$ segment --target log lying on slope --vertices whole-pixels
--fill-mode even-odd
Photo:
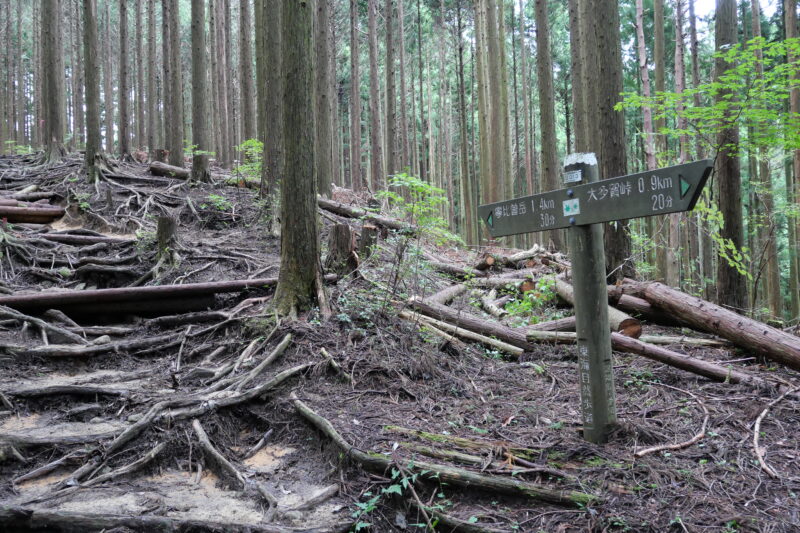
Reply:
[[[377,214],[358,207],[350,206],[320,197],[318,200],[318,206],[323,209],[344,217],[367,220],[384,227],[391,229],[412,233],[416,233],[416,228],[404,222]]]
[[[151,174],[159,176],[163,176],[184,179],[188,179],[190,175],[190,170],[185,168],[170,165],[157,161],[153,161],[150,165],[149,169]]]
[[[656,307],[688,323],[699,330],[710,332],[727,339],[741,347],[786,365],[796,370],[800,370],[800,338],[752,319],[748,318],[696,297],[691,296],[663,284],[651,283],[628,284],[633,286],[636,292]]]
[[[609,322],[612,331],[621,333],[629,337],[637,338],[641,335],[642,331],[641,323],[636,319],[615,308],[609,306],[608,311]],[[556,290],[559,296],[574,306],[574,295],[572,285],[562,280],[556,279]]]
[[[105,303],[115,303],[137,301],[155,301],[167,299],[185,298],[230,292],[238,292],[249,288],[270,287],[277,284],[278,278],[264,278],[260,279],[238,280],[189,284],[105,289],[74,291],[45,291],[34,293],[18,294],[0,297],[0,304],[22,311],[31,311],[49,309],[60,309],[76,305],[93,305]]]
[[[12,223],[40,223],[44,224],[49,223],[61,217],[65,214],[65,209],[61,207],[56,207],[48,205],[44,205],[41,207],[35,207],[29,206],[25,207],[5,206],[0,206],[0,218],[3,218]]]
[[[563,333],[557,336],[552,332],[510,328],[496,322],[486,320],[474,315],[456,310],[446,306],[412,298],[409,303],[413,308],[421,313],[488,337],[492,337],[527,351],[531,351],[537,342],[546,342],[575,343],[574,336]],[[611,340],[613,349],[624,352],[632,353],[721,382],[742,383],[758,389],[775,388],[772,384],[760,378],[719,365],[702,361],[661,347],[645,343],[618,333],[612,333]]]

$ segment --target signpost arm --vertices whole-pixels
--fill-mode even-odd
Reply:
[[[603,228],[601,223],[572,227],[567,231],[572,268],[572,280],[574,291],[581,403],[585,439],[595,443],[605,442],[612,426],[616,421],[616,415],[611,342],[608,320],[607,292],[603,240]],[[580,172],[583,183],[598,181],[598,167],[594,154],[571,154],[565,161],[565,172]]]

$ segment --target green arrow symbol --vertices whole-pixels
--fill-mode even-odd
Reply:
[[[490,213],[487,219],[487,223],[489,227],[493,227],[493,215],[494,214]]]
[[[680,182],[681,196],[682,199],[684,197],[691,187],[691,183],[687,182],[681,174],[680,178]]]

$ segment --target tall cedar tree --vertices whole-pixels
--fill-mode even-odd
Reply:
[[[41,61],[43,116],[43,139],[45,150],[42,161],[45,164],[52,164],[61,159],[66,153],[64,145],[65,125],[65,108],[64,66],[62,32],[61,0],[50,0],[41,4]]]
[[[539,103],[541,122],[541,139],[542,153],[541,165],[543,180],[543,190],[547,191],[559,189],[559,171],[555,115],[554,88],[549,26],[547,4],[547,0],[535,0],[537,63],[537,70],[539,94]],[[561,229],[547,232],[547,236],[556,250],[562,250],[563,241]]]
[[[100,86],[98,45],[97,12],[96,0],[83,0],[84,33],[83,37],[85,78],[86,84],[86,114],[87,140],[85,150],[85,161],[87,169],[87,176],[90,182],[95,182],[98,177],[95,163],[96,155],[101,151],[100,124]]]
[[[350,175],[352,188],[356,191],[360,191],[363,187],[361,168],[361,102],[359,64],[360,60],[359,49],[359,29],[358,0],[350,0],[350,25],[351,73],[350,112]]]
[[[285,149],[284,177],[281,187],[281,204],[286,207],[283,211],[281,238],[281,261],[279,279],[275,295],[276,310],[281,314],[293,315],[314,305],[317,287],[322,291],[316,206],[314,116],[307,111],[313,108],[314,75],[313,70],[314,51],[312,45],[314,4],[312,0],[282,0],[282,69],[284,106],[283,125]]]
[[[741,178],[739,157],[736,153],[739,141],[738,127],[733,126],[723,129],[718,133],[716,141],[719,149],[715,164],[715,173],[719,191],[719,207],[725,222],[720,231],[720,236],[731,243],[737,250],[741,250],[744,244],[741,191]],[[723,258],[719,258],[717,270],[717,298],[719,303],[740,312],[744,310],[747,304],[747,279],[736,267]],[[715,45],[717,50],[722,50],[737,43],[737,12],[735,0],[716,0],[716,11]],[[714,64],[718,79],[729,67],[728,63],[719,57]],[[720,91],[717,96],[717,102],[721,104],[728,102],[731,97],[730,91]]]
[[[208,124],[207,97],[207,67],[205,29],[205,0],[192,0],[191,7],[192,84],[192,117],[193,143],[195,147],[192,164],[191,179],[198,181],[209,181],[208,162],[209,139]]]
[[[240,42],[240,52],[239,56],[240,62],[241,94],[241,107],[243,135],[244,139],[256,139],[256,117],[253,79],[252,28],[252,20],[249,0],[244,0],[240,6],[240,22],[239,26]]]
[[[169,129],[170,134],[167,147],[169,154],[169,165],[184,167],[183,124],[184,126],[182,71],[180,57],[180,33],[179,26],[180,16],[178,0],[166,0],[169,4],[169,15],[168,19],[169,29],[169,78],[166,82],[170,84],[169,97],[170,114],[172,123]]]
[[[330,35],[329,4],[328,0],[316,0],[316,18],[314,26],[315,70],[315,104],[314,108],[315,118],[315,136],[317,164],[317,185],[319,193],[328,196],[330,195],[332,178],[334,170],[332,149],[333,127],[330,102],[332,97],[331,90],[331,67],[329,59]]]
[[[129,108],[130,102],[129,79],[128,24],[128,0],[119,0],[119,31],[120,39],[119,68],[119,154],[123,159],[129,156],[130,152],[130,113]]]
[[[790,240],[789,252],[790,260],[790,282],[791,304],[790,315],[795,319],[800,317],[800,289],[798,285],[800,274],[800,245],[798,241],[800,237],[800,217],[795,219],[794,223],[789,232]],[[785,36],[788,39],[798,38],[797,0],[784,0]],[[787,190],[792,192],[794,203],[800,203],[800,147],[792,151],[792,166],[794,177],[794,183],[792,188],[791,173],[787,172]],[[800,112],[800,89],[796,84],[790,93],[789,104],[790,112],[797,116]],[[792,55],[786,58],[789,63],[800,61],[800,57]],[[800,72],[795,72],[795,79],[800,80]],[[791,195],[788,201],[792,201]]]
[[[370,126],[370,181],[373,191],[378,191],[384,188],[384,176],[381,137],[380,110],[379,97],[378,60],[377,13],[377,0],[368,0],[368,30],[369,52],[369,92]]]

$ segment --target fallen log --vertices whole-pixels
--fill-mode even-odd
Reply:
[[[344,217],[367,220],[384,227],[413,234],[417,233],[417,228],[398,220],[382,216],[358,207],[350,206],[320,197],[318,200],[318,206],[323,209]]]
[[[136,242],[136,240],[127,238],[99,236],[62,234],[46,234],[35,234],[36,238],[60,243],[78,245],[87,245],[103,243],[114,244],[127,244]]]
[[[444,305],[448,305],[451,301],[462,294],[467,291],[467,286],[464,284],[455,284],[449,286],[426,298],[427,301]]]
[[[483,271],[487,270],[496,264],[496,260],[494,256],[488,253],[482,255],[476,262],[473,268],[476,270]]]
[[[489,337],[494,337],[499,340],[527,351],[535,350],[535,345],[528,341],[523,330],[508,327],[498,323],[465,312],[459,311],[438,303],[422,300],[418,298],[410,298],[409,305],[415,310],[425,315],[480,334]]]
[[[0,218],[3,218],[12,223],[49,223],[61,217],[65,214],[65,209],[61,207],[22,207],[0,206]]]
[[[652,304],[658,308],[685,321],[697,329],[709,332],[729,340],[736,345],[786,365],[796,370],[800,370],[800,338],[752,319],[748,318],[696,297],[691,296],[660,283],[642,283],[636,285],[636,291]]]
[[[749,385],[757,389],[776,389],[777,387],[764,379],[715,364],[710,363],[657,346],[613,332],[611,336],[612,345],[615,350],[636,354],[684,370],[700,375],[719,382],[740,383]]]
[[[467,488],[507,494],[564,505],[581,506],[596,502],[601,499],[591,494],[575,491],[554,489],[541,485],[500,476],[486,475],[447,465],[433,464],[415,460],[407,468],[418,474],[420,478]],[[310,423],[329,438],[347,455],[367,469],[382,475],[394,466],[394,461],[382,455],[364,452],[345,440],[329,421],[311,409],[292,392],[290,396],[296,411]]]
[[[218,293],[237,292],[252,288],[271,287],[277,284],[277,278],[250,279],[176,285],[149,286],[145,287],[103,289],[76,291],[43,291],[35,293],[18,294],[0,297],[0,304],[22,311],[44,309],[62,309],[66,306],[70,306],[78,304],[92,304],[162,300],[214,294]]]
[[[609,303],[613,306],[629,314],[639,317],[652,323],[670,327],[683,327],[688,324],[656,308],[646,300],[629,294],[617,294],[617,289],[615,289],[615,301]],[[609,294],[612,295],[611,288],[616,286],[609,286]]]
[[[450,263],[446,263],[437,261],[428,261],[429,266],[438,272],[464,279],[470,279],[478,277],[486,277],[488,274],[484,271],[477,270],[467,267],[466,268],[457,266]]]
[[[149,167],[150,173],[157,176],[163,176],[184,179],[188,179],[190,175],[190,169],[170,165],[157,161],[152,161]]]
[[[637,319],[633,318],[619,310],[609,306],[608,313],[611,330],[615,332],[620,332],[628,337],[637,338],[641,335],[642,331],[641,324]],[[556,279],[556,290],[559,296],[566,301],[574,305],[574,295],[572,285],[560,279]]]
[[[424,326],[432,326],[437,329],[442,330],[458,337],[483,344],[490,347],[500,350],[513,356],[518,357],[523,354],[523,349],[517,347],[501,341],[484,336],[464,328],[460,328],[449,323],[431,318],[417,313],[410,313],[402,310],[399,314],[400,317],[411,322],[418,323]]]
[[[554,331],[558,332],[571,331],[575,331],[576,324],[576,320],[574,316],[543,322],[526,327],[527,331]]]

